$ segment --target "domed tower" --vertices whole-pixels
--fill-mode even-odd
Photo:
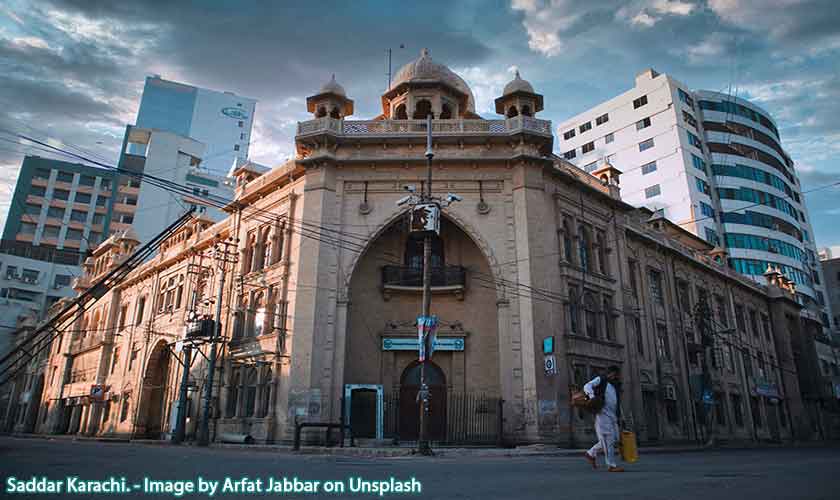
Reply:
[[[322,86],[318,93],[306,98],[307,110],[317,118],[328,116],[337,119],[342,119],[353,114],[354,108],[353,100],[347,98],[344,88],[336,82],[335,76],[333,73],[331,80]]]
[[[419,58],[403,66],[395,75],[390,88],[382,96],[382,105],[383,113],[381,118],[397,120],[412,119],[425,119],[429,113],[436,119],[480,118],[475,112],[475,100],[471,90],[465,81],[446,66],[433,61],[427,49],[423,49]]]
[[[504,87],[502,96],[495,100],[496,112],[508,118],[520,115],[528,116],[532,116],[536,113],[543,110],[543,96],[535,92],[531,84],[527,81],[521,78],[519,71],[516,69],[515,78]]]

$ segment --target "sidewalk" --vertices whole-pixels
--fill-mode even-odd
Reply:
[[[291,445],[277,444],[267,445],[263,444],[247,445],[242,444],[212,443],[209,448],[227,449],[258,452],[268,452],[311,455],[328,455],[376,458],[417,456],[413,447],[407,446],[373,446],[343,447],[303,446],[300,451],[294,452]],[[436,457],[459,457],[463,456],[480,457],[580,457],[586,449],[563,448],[550,444],[535,444],[509,448],[489,447],[435,447],[434,452]],[[781,443],[762,443],[748,442],[726,443],[711,447],[701,446],[694,444],[677,444],[657,446],[645,446],[638,448],[641,455],[748,449],[828,447],[840,445],[837,441],[819,441],[817,442]],[[74,441],[125,443],[164,446],[172,446],[170,442],[164,440],[134,439],[115,437],[98,437],[30,434],[13,434],[7,436],[12,438]],[[185,446],[196,446],[188,442]]]

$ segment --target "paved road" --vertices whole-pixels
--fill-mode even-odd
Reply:
[[[8,477],[23,479],[44,475],[64,481],[65,476],[78,476],[84,479],[103,479],[108,476],[127,477],[127,484],[140,483],[144,476],[160,480],[197,480],[197,476],[222,481],[225,476],[256,478],[269,478],[296,477],[311,480],[339,480],[349,488],[348,478],[355,476],[376,480],[417,478],[422,484],[421,498],[452,499],[615,499],[620,498],[721,500],[732,499],[836,499],[840,497],[840,453],[839,448],[740,450],[647,455],[622,474],[594,471],[581,459],[566,457],[486,457],[470,456],[435,458],[396,457],[392,458],[366,458],[302,455],[273,452],[55,440],[0,438],[0,470],[3,480],[0,498],[59,498],[51,495],[7,494]],[[260,497],[309,498],[336,498],[342,495],[264,494]],[[150,495],[131,493],[120,495],[124,498],[175,498],[168,494]],[[249,498],[253,496],[218,492],[214,498]],[[344,493],[347,497],[368,498],[376,495]],[[84,494],[64,498],[103,498]],[[185,495],[180,498],[209,498],[205,495]]]

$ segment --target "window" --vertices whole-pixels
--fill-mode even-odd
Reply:
[[[726,301],[724,297],[720,295],[715,295],[715,300],[717,308],[718,320],[719,322],[724,328],[728,328],[729,324]]]
[[[107,197],[99,196],[96,199],[95,205],[98,206],[102,206],[102,207],[106,206],[108,199]]]
[[[244,132],[240,134],[240,140],[245,140],[245,138],[246,134]]]
[[[689,294],[689,285],[687,281],[678,278],[677,283],[677,294],[678,304],[681,311],[691,313],[691,306]]]
[[[633,105],[634,109],[637,109],[647,104],[648,102],[647,97],[646,95],[636,99],[633,101]]]
[[[95,185],[95,177],[87,175],[81,175],[79,181],[79,185],[91,187]]]
[[[612,302],[612,298],[604,296],[603,301],[602,311],[604,318],[605,335],[607,340],[612,341],[616,341],[616,335],[613,312]]]
[[[237,144],[238,145],[234,145],[233,149],[234,151],[238,151],[240,150],[240,146]]]
[[[700,203],[699,201],[702,216],[705,217],[711,218],[715,219],[715,212],[712,206],[706,203],[701,201]]]
[[[651,121],[649,117],[647,117],[637,122],[636,123],[636,127],[637,131],[640,130],[644,129],[651,126]]]
[[[610,133],[605,135],[605,143],[608,144],[613,142],[614,140],[614,133]]]
[[[103,214],[94,214],[92,220],[92,224],[96,225],[100,225],[104,223],[105,215]]]
[[[590,152],[594,150],[594,142],[590,142],[585,144],[582,146],[582,154],[585,154]]]
[[[651,295],[655,302],[660,305],[664,305],[664,299],[662,285],[662,277],[660,272],[653,269],[649,269],[648,274],[650,290]]]
[[[26,204],[25,207],[24,213],[29,215],[33,215],[37,216],[40,215],[41,207],[41,205],[33,204]]]
[[[751,412],[753,419],[754,424],[756,428],[761,428],[763,424],[760,411],[759,398],[757,397],[751,397],[750,400]]]
[[[58,238],[60,227],[47,225],[48,226],[44,226],[42,237],[45,238]]]
[[[87,239],[89,245],[95,245],[97,244],[101,241],[102,233],[98,232],[90,232]]]
[[[130,403],[130,399],[128,396],[124,396],[121,407],[120,418],[120,422],[125,422],[128,417]]]
[[[83,237],[83,230],[68,228],[65,237],[65,239],[70,240],[81,240]]]
[[[640,318],[634,316],[633,320],[633,324],[634,332],[636,336],[636,341],[638,354],[644,356],[644,340],[641,328]]]
[[[76,203],[85,204],[89,204],[91,200],[91,195],[87,193],[83,193],[77,192],[75,195],[74,202]]]
[[[568,140],[576,136],[576,131],[574,128],[567,131],[563,133],[564,140]]]
[[[15,266],[7,265],[6,268],[6,274],[5,272],[6,279],[17,279],[17,267]]]
[[[698,137],[692,133],[691,132],[687,132],[688,137],[689,141],[690,144],[695,147],[702,150],[702,143]]]
[[[56,180],[61,182],[72,183],[73,181],[74,174],[69,172],[58,171]]]
[[[743,411],[742,406],[741,396],[736,394],[731,394],[730,396],[733,412],[735,424],[739,427],[744,427]]]
[[[30,195],[40,197],[44,197],[46,193],[46,189],[44,187],[40,186],[31,186],[29,192]]]
[[[638,262],[632,259],[628,259],[628,266],[629,282],[633,297],[638,297],[637,275],[638,269]]]
[[[593,161],[593,162],[587,164],[582,168],[588,173],[590,173],[594,171],[597,167],[597,161]]]
[[[717,233],[714,229],[705,226],[705,235],[706,241],[715,246],[720,246],[720,239]]]
[[[244,124],[244,122],[242,121],[238,121],[238,126],[239,128],[243,128]]]
[[[30,269],[23,268],[22,272],[21,279],[26,282],[32,283],[36,283],[38,279],[39,275],[39,271]]]
[[[33,177],[36,178],[45,179],[49,179],[51,171],[48,169],[41,168],[37,168],[34,173]]]
[[[101,191],[106,191],[111,189],[111,180],[109,179],[103,179],[105,178],[101,179],[100,188]]]
[[[61,207],[49,207],[47,213],[47,217],[61,219],[63,219],[64,215],[65,209]]]
[[[54,199],[63,200],[68,200],[70,192],[68,190],[60,189],[54,189],[53,192],[53,197]]]
[[[19,233],[24,234],[35,234],[37,227],[37,225],[33,223],[23,222],[22,221],[19,227]]]
[[[86,221],[87,217],[87,213],[83,211],[76,210],[72,210],[71,213],[70,220],[72,221],[84,223]]]
[[[642,165],[641,170],[643,175],[646,175],[653,172],[657,170],[657,166],[656,161],[654,161],[649,163]]]
[[[645,196],[647,199],[658,196],[661,194],[660,184],[656,184],[645,189]]]
[[[600,319],[599,308],[595,298],[592,293],[586,292],[585,291],[583,304],[584,306],[584,314],[586,334],[588,338],[600,338]]]
[[[697,123],[695,118],[689,113],[683,110],[682,114],[684,121],[696,129],[697,127]]]
[[[129,205],[137,205],[137,198],[133,196],[127,196],[123,198],[123,203]]]
[[[669,342],[667,329],[665,324],[661,323],[657,323],[657,353],[660,358],[667,361],[671,361],[671,354]]]
[[[570,332],[573,334],[581,334],[580,323],[580,318],[579,295],[578,288],[574,286],[569,286],[569,290],[568,294],[569,298],[568,307],[569,324]]]
[[[578,227],[579,251],[579,264],[585,273],[591,271],[592,249],[592,239],[590,229],[582,224]]]
[[[69,286],[71,283],[71,276],[67,275],[57,274],[54,278],[54,287],[57,288]]]
[[[566,262],[571,263],[573,262],[573,237],[572,230],[573,224],[570,217],[564,215],[563,222],[563,243],[564,255]]]
[[[742,304],[735,304],[735,317],[737,328],[740,333],[746,333],[746,320],[744,308]]]
[[[762,313],[761,316],[761,320],[762,328],[764,335],[767,340],[770,340],[771,334],[771,330],[768,316],[767,315]]]
[[[693,154],[691,155],[692,159],[692,163],[694,167],[708,174],[707,169],[707,167],[705,161],[699,157]]]
[[[606,113],[602,115],[597,117],[596,118],[596,125],[601,125],[608,122],[609,120],[609,115]]]
[[[111,371],[110,369],[111,374],[114,374],[119,361],[120,349],[119,347],[115,347],[112,360]]]
[[[141,296],[138,301],[135,315],[135,319],[134,323],[139,326],[142,323],[143,319],[146,301],[146,296]]]
[[[640,152],[653,148],[655,144],[654,145],[654,140],[655,139],[651,138],[644,141],[640,142],[638,146]]]
[[[681,89],[678,88],[678,95],[679,99],[693,109],[694,109],[694,103],[693,98],[689,96],[686,92]]]
[[[580,125],[579,128],[580,133],[583,133],[587,131],[591,130],[592,127],[591,122],[587,122],[585,123]]]
[[[118,319],[118,330],[122,330],[126,327],[128,310],[128,306],[129,305],[125,304],[120,307]]]
[[[575,148],[564,153],[564,158],[568,160],[572,159],[576,157],[576,152]]]
[[[707,195],[711,196],[711,192],[709,184],[704,180],[700,178],[695,178],[698,191]]]

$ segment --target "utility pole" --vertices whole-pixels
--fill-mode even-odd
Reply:
[[[189,369],[191,365],[191,344],[187,342],[189,338],[191,331],[203,325],[198,315],[197,308],[199,296],[198,290],[205,276],[204,273],[205,268],[200,264],[198,264],[198,271],[193,271],[196,275],[195,283],[192,288],[191,300],[191,304],[188,316],[188,326],[185,332],[185,340],[183,343],[183,371],[179,391],[179,397],[177,405],[177,415],[176,428],[173,433],[172,438],[172,444],[178,444],[184,441],[186,426],[186,411],[188,398],[189,378]],[[190,269],[193,265],[188,266],[188,275]]]
[[[420,195],[415,196],[415,186],[403,186],[411,194],[397,201],[398,207],[410,203],[411,231],[422,233],[424,238],[423,259],[423,280],[422,311],[418,319],[418,344],[420,355],[420,389],[418,394],[419,412],[418,453],[431,456],[432,452],[429,444],[428,431],[430,404],[430,394],[426,379],[426,363],[433,352],[432,332],[437,328],[436,318],[431,317],[431,288],[432,284],[431,257],[434,234],[439,234],[441,209],[462,198],[449,192],[443,201],[432,196],[432,163],[434,155],[432,144],[432,117],[430,113],[426,118],[427,136],[427,148],[425,154],[427,162],[426,180]]]
[[[209,420],[211,408],[217,351],[216,344],[221,337],[221,324],[222,302],[225,284],[226,268],[228,257],[228,248],[229,242],[223,241],[216,246],[215,251],[219,275],[218,285],[215,308],[215,319],[212,332],[209,339],[209,343],[211,347],[208,362],[207,379],[205,385],[203,408],[200,425],[198,444],[202,446],[208,446],[210,441],[209,430]]]
[[[703,355],[701,359],[702,378],[700,403],[703,426],[702,426],[707,442],[707,446],[713,444],[713,426],[709,419],[713,414],[709,410],[709,405],[707,401],[707,391],[711,391],[712,387],[711,378],[708,365],[708,353],[711,352],[715,356],[715,342],[714,333],[711,328],[711,311],[705,300],[700,300],[697,305],[696,312],[697,324],[701,339],[702,351]]]

